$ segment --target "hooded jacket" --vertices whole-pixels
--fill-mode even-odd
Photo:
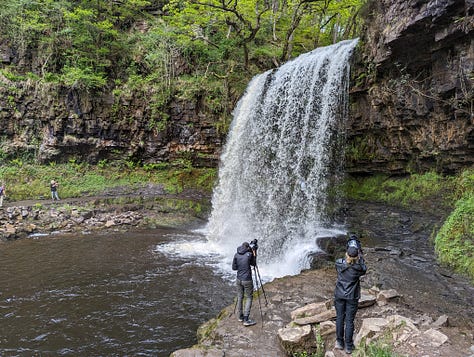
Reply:
[[[232,269],[237,271],[237,279],[244,281],[251,281],[252,277],[251,266],[256,266],[256,258],[253,254],[248,245],[243,244],[237,248],[237,252],[234,256],[232,265]]]
[[[358,261],[352,264],[347,264],[346,259],[342,258],[336,260],[336,268],[338,277],[337,279],[335,291],[335,299],[351,299],[358,300],[360,297],[360,282],[359,278],[365,274],[367,270],[363,257],[360,257]]]

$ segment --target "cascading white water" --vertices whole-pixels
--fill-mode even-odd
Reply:
[[[297,273],[308,266],[308,254],[318,250],[316,239],[319,235],[327,235],[328,225],[325,209],[327,204],[329,183],[334,173],[333,164],[336,142],[340,141],[338,135],[343,135],[340,125],[347,113],[348,99],[349,58],[358,40],[348,40],[304,54],[273,71],[268,71],[253,78],[235,110],[231,129],[222,155],[219,171],[219,182],[214,192],[212,201],[213,209],[207,228],[209,241],[217,243],[227,256],[232,257],[237,246],[243,242],[258,238],[259,244],[259,267],[264,263],[266,276],[273,277]],[[335,159],[340,163],[341,155]]]

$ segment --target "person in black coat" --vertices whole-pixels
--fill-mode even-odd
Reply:
[[[243,326],[251,326],[257,323],[249,318],[253,297],[253,284],[251,266],[256,266],[256,254],[254,250],[252,250],[248,242],[245,242],[237,248],[237,251],[233,258],[232,269],[237,271],[237,277],[236,281],[237,291],[237,306],[239,321],[243,322]],[[246,301],[244,310],[243,308],[244,294]]]
[[[349,240],[345,258],[336,259],[337,280],[335,290],[336,327],[336,349],[345,349],[346,353],[351,354],[354,347],[353,343],[354,323],[355,316],[358,308],[358,301],[360,297],[360,277],[366,273],[367,269],[358,240]]]

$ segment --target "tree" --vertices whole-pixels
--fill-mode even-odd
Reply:
[[[291,58],[295,55],[308,51],[320,45],[326,45],[342,39],[349,38],[354,34],[358,11],[362,4],[361,0],[229,0],[173,0],[166,8],[175,26],[182,30],[187,28],[189,37],[195,41],[200,40],[219,49],[225,44],[225,40],[231,40],[242,52],[243,56],[242,60],[244,67],[248,69],[250,61],[250,48],[274,48],[273,52],[280,52],[279,61],[272,61],[278,64]]]
[[[287,12],[290,20],[288,25],[281,27],[285,33],[280,61],[284,61],[289,60],[292,56],[293,47],[298,29],[302,35],[309,31],[307,35],[313,37],[313,48],[318,47],[321,43],[325,45],[336,42],[340,40],[347,39],[352,35],[351,28],[355,26],[357,15],[362,4],[362,0],[348,0],[344,1],[334,0],[301,0],[291,1],[287,2],[287,9],[281,10]],[[325,34],[327,38],[322,38]]]

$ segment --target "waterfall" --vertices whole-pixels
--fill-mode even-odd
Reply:
[[[259,246],[259,267],[264,263],[267,276],[274,277],[297,273],[309,265],[308,254],[318,250],[316,237],[328,234],[328,230],[335,229],[327,215],[328,191],[335,176],[341,168],[343,155],[340,145],[345,132],[341,129],[348,111],[349,58],[358,40],[348,40],[304,54],[274,70],[268,71],[253,78],[236,107],[229,134],[220,161],[218,185],[213,192],[212,211],[207,228],[208,240],[218,244],[228,257],[232,257],[238,245],[258,238]]]

